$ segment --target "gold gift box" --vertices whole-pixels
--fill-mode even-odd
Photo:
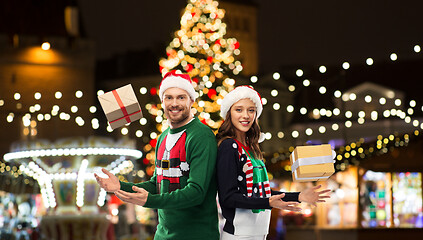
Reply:
[[[332,149],[330,144],[321,144],[323,145],[303,146],[297,146],[291,154],[290,157],[292,176],[294,182],[305,182],[312,181],[325,180],[329,178],[334,172],[334,163],[333,159],[334,157]]]

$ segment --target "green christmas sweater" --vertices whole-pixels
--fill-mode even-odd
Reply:
[[[145,207],[158,209],[159,222],[154,240],[169,239],[175,240],[206,239],[219,239],[217,204],[216,206],[217,183],[215,171],[217,148],[215,137],[211,129],[202,123],[195,117],[191,122],[179,128],[174,129],[168,128],[158,138],[156,149],[155,173],[149,181],[137,184],[121,182],[121,189],[128,192],[133,192],[132,187],[134,185],[146,189],[149,193]]]

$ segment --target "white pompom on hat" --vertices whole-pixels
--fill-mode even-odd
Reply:
[[[163,95],[165,91],[169,88],[175,87],[178,88],[185,90],[189,95],[192,100],[195,101],[196,97],[195,90],[192,84],[192,80],[188,74],[178,74],[174,71],[169,71],[171,72],[166,73],[161,82],[159,89],[159,96],[161,101],[163,101]]]
[[[252,100],[256,107],[257,111],[256,118],[259,118],[262,112],[263,108],[262,100],[260,94],[251,87],[250,86],[242,85],[244,86],[239,86],[235,88],[231,91],[223,98],[221,106],[220,114],[224,120],[225,119],[226,119],[227,114],[230,109],[234,103],[235,103],[242,99],[248,99]]]

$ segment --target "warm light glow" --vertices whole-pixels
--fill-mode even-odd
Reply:
[[[410,100],[409,106],[410,104],[411,107],[415,107],[416,105],[416,101],[414,100]]]
[[[46,51],[50,49],[51,46],[49,42],[44,42],[43,44],[42,42],[41,49]]]
[[[319,67],[319,72],[321,73],[325,73],[327,69],[326,68],[326,67],[322,65],[322,66]]]
[[[138,150],[134,149],[118,148],[70,148],[65,149],[51,149],[33,150],[16,152],[8,153],[4,155],[4,160],[8,161],[16,159],[33,158],[51,156],[63,156],[66,154],[70,156],[74,156],[97,155],[121,155],[130,156],[138,159],[142,156],[142,152]]]
[[[276,71],[273,75],[273,79],[275,80],[279,80],[280,78],[280,74],[277,72]]]
[[[293,112],[294,110],[294,106],[290,105],[288,105],[287,108],[286,108],[288,112]]]
[[[76,113],[78,111],[78,107],[76,106],[72,106],[71,108],[71,112],[74,113]]]
[[[365,102],[370,103],[372,101],[372,97],[370,95],[366,95],[365,98]]]
[[[62,93],[59,91],[58,90],[55,94],[55,98],[58,99],[60,99],[62,97]]]
[[[303,85],[307,87],[308,86],[310,85],[310,81],[308,79],[304,79],[306,80],[303,80]]]
[[[382,105],[386,104],[386,99],[383,97],[382,97],[379,99],[379,103]]]
[[[390,56],[390,58],[392,61],[396,61],[398,58],[398,56],[394,53],[393,52]]]
[[[145,87],[141,87],[140,89],[140,93],[143,94],[143,95],[147,93],[147,88]]]
[[[76,91],[75,95],[77,98],[81,98],[83,96],[83,92],[79,90],[77,91]]]
[[[312,135],[313,131],[311,128],[307,128],[305,132],[307,136],[308,134],[308,136]]]
[[[41,99],[41,93],[37,92],[34,94],[34,98],[37,100]]]
[[[342,65],[343,69],[347,70],[348,69],[350,68],[350,64],[348,62],[344,62]]]
[[[14,99],[17,100],[19,100],[21,97],[20,93],[15,93],[14,95]]]
[[[89,109],[89,110],[91,113],[95,113],[97,109],[96,108],[95,106],[91,106]]]
[[[339,125],[335,123],[336,124],[332,124],[332,130],[337,131],[339,129]]]
[[[296,75],[299,77],[303,76],[303,70],[302,69],[298,69],[297,71],[296,69]]]

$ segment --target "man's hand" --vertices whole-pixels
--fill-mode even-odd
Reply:
[[[296,206],[300,203],[296,202],[286,202],[281,199],[285,196],[285,193],[283,193],[279,195],[274,195],[269,198],[269,205],[274,208],[278,208],[283,210],[287,210],[297,212],[301,211],[301,208]]]
[[[136,193],[131,193],[123,191],[124,190],[119,190],[113,193],[117,196],[117,197],[123,201],[128,203],[132,203],[137,205],[144,206],[147,200],[148,196],[148,191],[144,190],[146,189],[135,187],[137,186],[133,186],[132,188],[135,192]]]
[[[322,195],[331,191],[330,189],[326,189],[322,191],[319,192],[315,191],[321,187],[321,185],[317,185],[319,186],[312,187],[300,192],[299,197],[299,201],[302,202],[306,202],[314,206],[316,206],[316,203],[321,202],[325,202],[325,200],[323,199],[330,198],[330,196],[326,195]]]
[[[109,177],[107,178],[103,178],[99,177],[95,172],[94,175],[97,181],[101,188],[102,188],[108,192],[114,192],[120,190],[120,183],[117,177],[112,174],[108,171],[106,169],[102,168],[102,172],[106,174]]]

